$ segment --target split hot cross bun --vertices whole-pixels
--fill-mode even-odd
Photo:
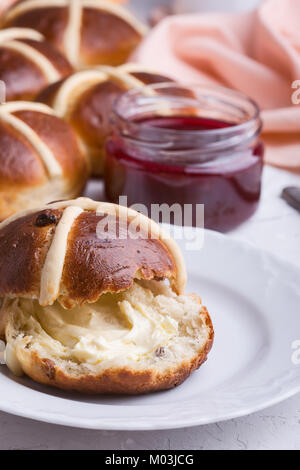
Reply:
[[[6,340],[6,364],[17,375],[25,373],[35,381],[58,388],[86,393],[109,394],[138,394],[172,388],[182,382],[205,361],[212,346],[214,333],[210,317],[198,296],[184,294],[186,278],[184,261],[178,246],[157,224],[133,210],[107,203],[100,203],[84,198],[54,203],[32,211],[21,213],[0,224],[0,336]]]
[[[46,39],[59,49],[69,60],[75,68],[80,68],[99,64],[120,65],[126,61],[131,53],[140,42],[146,30],[145,26],[138,21],[129,11],[111,1],[95,0],[24,0],[19,4],[13,6],[4,17],[1,27],[26,27],[34,29],[44,35]]]
[[[80,138],[92,164],[93,175],[101,175],[103,172],[105,140],[109,131],[110,115],[114,101],[121,93],[134,88],[140,88],[148,84],[167,82],[168,78],[157,73],[135,64],[126,64],[116,68],[103,66],[74,73],[67,78],[46,88],[37,98],[38,101],[45,103],[52,107],[58,115],[70,123]]]
[[[36,207],[44,203],[57,199],[75,197],[80,194],[87,180],[89,169],[87,160],[81,149],[76,135],[68,124],[56,116],[52,109],[45,105],[37,103],[18,101],[0,105],[0,221],[20,210]]]
[[[6,101],[23,100],[33,100],[40,91],[48,85],[57,81],[70,74],[73,70],[72,66],[64,56],[50,44],[46,42],[41,34],[34,30],[23,28],[8,28],[0,31],[0,79],[6,84]]]

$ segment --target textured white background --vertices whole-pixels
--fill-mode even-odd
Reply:
[[[110,432],[92,431],[67,428],[32,421],[8,415],[0,412],[0,449],[152,449],[234,449],[238,450],[249,449],[300,449],[300,395],[277,406],[251,416],[213,425],[180,430],[152,432]],[[296,184],[300,185],[300,176],[292,175],[286,172],[270,168],[265,170],[263,197],[259,210],[254,217],[231,235],[239,238],[243,238],[278,255],[300,266],[300,214],[290,208],[279,198],[282,188],[287,185]],[[143,14],[145,2],[138,0],[133,0]],[[163,3],[163,0],[154,0],[156,4]]]

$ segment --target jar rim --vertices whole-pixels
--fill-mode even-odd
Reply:
[[[226,135],[230,136],[233,132],[238,133],[246,132],[252,128],[254,134],[260,132],[262,125],[259,106],[254,100],[245,94],[222,86],[206,85],[201,85],[193,83],[188,84],[174,81],[170,81],[157,84],[149,84],[142,87],[132,89],[121,94],[114,103],[112,113],[114,117],[120,122],[130,123],[130,127],[133,131],[139,128],[141,124],[139,121],[131,119],[122,112],[122,108],[128,111],[130,108],[129,103],[133,104],[134,99],[141,98],[142,102],[135,105],[147,106],[147,102],[155,101],[160,102],[168,100],[171,104],[180,99],[183,103],[190,104],[200,109],[203,104],[203,98],[215,104],[223,104],[242,112],[241,103],[249,109],[248,117],[240,122],[222,128],[212,129],[167,129],[169,135],[181,133],[183,135],[200,136],[209,136],[213,135],[226,137]],[[182,89],[188,91],[193,91],[197,90],[203,93],[202,100],[196,96],[192,98],[184,96],[167,94],[155,94],[155,92],[166,89],[170,90],[173,86],[177,90]],[[158,135],[162,135],[166,132],[166,128],[155,127],[155,131]],[[147,126],[147,121],[142,126],[154,129],[151,125]],[[237,103],[240,102],[240,107]]]
[[[118,97],[114,104],[111,116],[111,138],[116,137],[129,154],[138,160],[145,160],[159,162],[165,165],[169,162],[173,165],[179,166],[194,165],[210,165],[217,161],[227,163],[229,159],[238,158],[238,154],[242,148],[244,153],[258,137],[262,127],[259,107],[252,99],[242,93],[221,87],[194,85],[187,85],[176,82],[166,82],[129,90]],[[192,117],[224,123],[222,127],[217,126],[210,129],[195,129],[160,127],[153,124],[153,117],[173,117]],[[165,89],[169,91],[161,93],[156,91]],[[152,121],[152,126],[149,122],[149,116]]]

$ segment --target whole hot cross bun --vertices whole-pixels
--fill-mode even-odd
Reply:
[[[57,81],[68,75],[74,70],[66,58],[57,50],[52,45],[45,41],[42,35],[36,31],[24,28],[9,28],[0,31],[0,79],[6,84],[6,101],[23,100],[33,100],[40,91],[48,85]]]
[[[85,184],[89,173],[89,165],[85,155],[82,151],[76,135],[70,126],[61,119],[57,117],[52,109],[45,105],[31,102],[16,101],[0,105],[0,221],[20,210],[37,207],[41,204],[54,200],[79,196]]]
[[[88,66],[102,64],[119,65],[125,62],[130,54],[140,42],[146,30],[145,26],[138,21],[129,11],[111,1],[95,0],[24,0],[19,4],[13,6],[2,19],[2,27],[25,27],[35,29],[45,36],[45,38],[60,50],[77,69]]]
[[[141,88],[145,85],[171,81],[170,79],[142,66],[135,64],[127,64],[118,67],[103,66],[74,73],[68,77],[48,87],[38,95],[37,101],[45,103],[52,107],[58,115],[69,122],[81,140],[92,165],[93,175],[101,175],[103,171],[105,149],[104,148],[106,138],[109,131],[110,117],[113,105],[117,97],[122,93],[134,88]]]

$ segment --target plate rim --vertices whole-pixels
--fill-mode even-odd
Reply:
[[[26,408],[21,409],[21,403],[16,410],[13,404],[7,403],[0,401],[0,411],[19,417],[33,420],[33,421],[74,428],[95,430],[112,431],[153,431],[191,428],[230,420],[248,416],[254,413],[267,409],[293,397],[300,393],[300,372],[299,374],[299,383],[291,387],[287,390],[283,390],[267,400],[262,399],[261,404],[254,404],[248,407],[242,407],[235,412],[225,412],[220,417],[202,418],[196,415],[185,418],[181,416],[179,422],[170,424],[164,421],[159,421],[158,417],[152,417],[151,421],[147,421],[143,423],[138,422],[135,417],[132,422],[124,417],[122,423],[113,419],[110,424],[108,417],[91,419],[92,418],[72,417],[69,415],[61,415],[56,412],[29,410]],[[262,254],[285,268],[296,272],[300,275],[300,269],[297,265],[285,260],[279,256],[261,248],[246,240],[233,237],[229,234],[225,235],[209,230],[204,230],[204,235],[212,238],[225,240],[230,243],[241,246],[243,248],[247,247],[251,251]],[[191,227],[185,227],[185,230],[190,228],[193,232],[199,230]],[[96,406],[100,408],[107,405],[101,404],[97,404]],[[109,405],[112,407],[122,405]],[[163,227],[168,229],[167,224]],[[173,231],[173,226],[169,228]]]
[[[90,420],[82,420],[81,423],[68,419],[55,418],[46,413],[40,414],[36,412],[29,413],[21,411],[17,411],[9,407],[3,408],[0,404],[0,411],[14,416],[32,420],[37,422],[41,422],[70,428],[95,430],[100,431],[129,431],[133,432],[140,431],[159,431],[191,428],[224,422],[234,419],[245,417],[269,408],[281,403],[295,396],[300,393],[300,381],[299,385],[295,387],[288,392],[283,393],[275,398],[258,406],[249,407],[249,409],[241,409],[235,413],[229,413],[217,419],[216,418],[206,419],[203,422],[196,418],[192,421],[189,417],[186,421],[182,420],[177,424],[168,425],[168,424],[151,423],[144,426],[140,426],[125,424],[121,427],[117,424],[109,424],[106,417],[105,424],[101,424],[101,419],[93,422]],[[104,405],[96,405],[100,406]]]

